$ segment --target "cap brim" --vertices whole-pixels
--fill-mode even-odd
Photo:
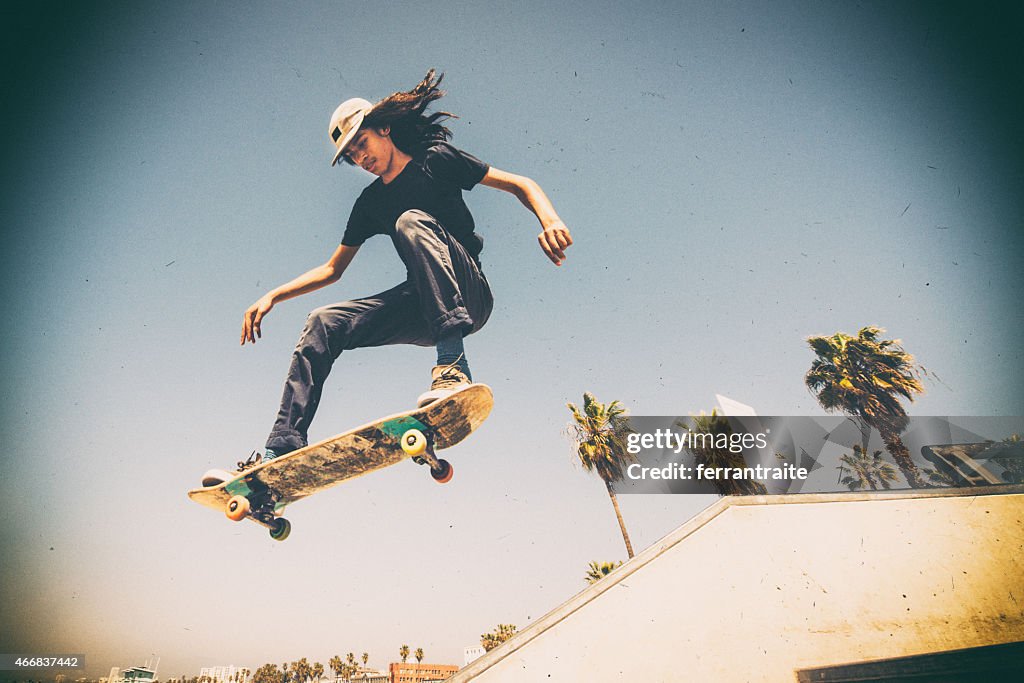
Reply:
[[[352,117],[352,126],[342,140],[338,146],[337,151],[332,160],[331,166],[336,165],[344,153],[346,148],[360,128],[363,120],[365,116],[365,112],[361,112]]]

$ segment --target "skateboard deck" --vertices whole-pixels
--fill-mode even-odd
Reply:
[[[430,466],[432,478],[443,484],[451,479],[453,469],[447,461],[436,458],[435,451],[456,445],[467,437],[486,419],[493,405],[492,392],[486,384],[472,384],[426,406],[396,414],[364,425],[237,473],[234,478],[216,485],[191,489],[187,495],[199,504],[224,513],[235,522],[247,519],[269,528],[272,538],[283,540],[289,535],[291,524],[280,515],[285,506],[345,481],[398,463],[409,458]]]

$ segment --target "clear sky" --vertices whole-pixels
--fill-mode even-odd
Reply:
[[[663,2],[526,3],[113,3],[3,9],[5,141],[1,167],[3,404],[0,652],[86,652],[91,676],[161,656],[161,677],[197,674],[200,666],[260,664],[367,651],[377,667],[395,660],[400,644],[425,648],[427,661],[462,663],[462,650],[501,622],[525,626],[582,588],[588,562],[624,559],[625,552],[604,486],[573,463],[564,404],[590,391],[639,415],[683,415],[713,408],[718,392],[774,415],[820,414],[802,379],[812,359],[805,337],[880,324],[937,377],[910,411],[917,415],[1022,415],[1024,256],[1020,11],[975,3]],[[185,497],[207,468],[228,466],[262,444],[273,420],[289,355],[309,309],[391,287],[405,276],[388,239],[367,242],[340,283],[274,309],[257,347],[238,347],[242,311],[263,293],[327,259],[339,241],[351,204],[371,177],[356,168],[331,168],[327,123],[338,102],[357,95],[373,100],[414,85],[431,66],[445,72],[456,145],[501,169],[532,176],[544,188],[576,238],[565,265],[554,268],[536,245],[537,222],[512,197],[481,187],[466,196],[486,243],[482,261],[498,301],[490,323],[466,345],[476,378],[493,386],[497,405],[485,427],[452,454],[454,482],[438,487],[417,466],[398,466],[334,489],[291,508],[292,538],[277,544],[253,524],[234,525]],[[346,352],[335,368],[310,437],[322,438],[407,406],[429,381],[432,350],[409,347]],[[623,496],[623,513],[637,549],[646,547],[710,503],[705,497]]]

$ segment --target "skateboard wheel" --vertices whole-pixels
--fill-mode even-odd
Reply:
[[[410,456],[418,456],[426,450],[428,443],[425,435],[419,429],[410,429],[403,434],[400,440],[403,451]]]
[[[274,540],[283,541],[290,535],[291,525],[287,519],[283,518],[278,518],[271,523],[270,531],[270,535]]]
[[[250,502],[245,496],[239,495],[235,495],[229,501],[226,507],[225,512],[226,516],[233,521],[240,521],[246,517],[250,509]]]
[[[454,472],[453,466],[447,461],[443,459],[438,460],[439,465],[438,469],[431,469],[431,476],[440,484],[448,483],[452,479]]]

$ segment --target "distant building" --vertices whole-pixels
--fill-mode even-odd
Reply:
[[[995,442],[987,441],[976,443],[936,445],[922,447],[921,451],[923,456],[936,466],[937,470],[950,478],[955,486],[978,486],[999,485],[1009,483],[1022,483],[1024,472],[1024,444],[1017,442]]]
[[[485,654],[486,651],[483,647],[478,646],[474,647],[468,647],[464,649],[464,661],[463,666],[467,666],[474,661]]]
[[[229,666],[221,666],[201,668],[200,673],[200,678],[207,677],[215,683],[233,683],[244,680],[243,677],[242,668],[231,665]]]
[[[123,671],[120,679],[121,683],[152,683],[155,679],[155,670],[147,667],[132,667]]]
[[[145,666],[132,667],[122,670],[117,667],[113,667],[110,672],[109,676],[105,679],[106,683],[154,683],[159,663],[159,657],[156,663],[153,667],[148,659]]]
[[[390,683],[391,678],[390,673],[371,669],[363,669],[361,668],[357,674],[350,679],[350,683]]]
[[[417,663],[391,663],[389,669],[389,683],[430,683],[443,681],[458,671],[459,667],[454,665]]]

